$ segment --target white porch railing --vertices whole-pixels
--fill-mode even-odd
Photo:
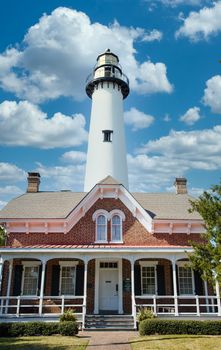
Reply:
[[[78,322],[82,324],[82,328],[84,328],[85,323],[86,307],[83,303],[84,296],[67,296],[64,295],[60,296],[46,296],[42,297],[38,296],[20,296],[0,297],[0,317],[18,317],[23,316],[36,317],[40,317],[42,316],[46,317],[59,316],[63,314],[66,309],[71,308],[75,310],[75,314]],[[82,300],[82,303],[76,303],[77,300]]]
[[[134,306],[135,311],[133,312],[134,320],[134,324],[136,321],[136,317],[138,312],[140,308],[145,307],[150,308],[154,314],[158,316],[162,315],[167,316],[196,316],[200,317],[201,316],[220,317],[220,299],[217,298],[217,296],[197,296],[199,295],[191,296],[170,296],[166,295],[162,296],[152,295],[150,296],[135,296],[136,303]]]

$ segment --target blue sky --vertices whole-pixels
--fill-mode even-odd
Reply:
[[[37,171],[41,172],[41,190],[56,190],[69,189],[82,192],[83,187],[91,102],[84,91],[86,77],[92,70],[98,54],[109,48],[118,55],[125,74],[129,77],[131,92],[124,104],[130,190],[154,192],[171,191],[175,176],[187,176],[189,191],[196,196],[213,184],[219,183],[221,162],[221,66],[219,62],[221,58],[220,44],[221,34],[221,1],[195,0],[134,0],[52,1],[9,0],[0,4],[0,142],[0,206],[6,204],[8,200],[26,191],[26,171]]]

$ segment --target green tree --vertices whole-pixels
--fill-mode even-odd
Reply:
[[[6,235],[5,230],[1,225],[0,228],[0,246],[4,246],[5,245]]]
[[[215,275],[220,285],[221,285],[221,180],[219,185],[212,186],[211,191],[206,191],[197,199],[191,202],[191,207],[190,212],[196,211],[201,215],[203,219],[206,232],[202,234],[202,242],[191,242],[194,249],[194,253],[190,254],[189,257],[192,264],[193,269],[198,270],[203,278],[204,279],[214,284],[214,277]]]

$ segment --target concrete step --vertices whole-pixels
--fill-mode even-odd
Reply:
[[[111,330],[133,330],[134,328],[133,317],[128,315],[86,315],[85,324],[85,328],[89,330],[103,330],[107,329]]]

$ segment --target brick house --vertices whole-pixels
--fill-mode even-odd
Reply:
[[[44,317],[58,316],[68,308],[74,308],[84,328],[96,321],[95,315],[121,315],[121,322],[136,327],[136,314],[141,305],[150,307],[156,315],[170,317],[193,316],[221,316],[220,297],[218,285],[215,291],[188,265],[188,254],[192,251],[190,240],[198,241],[204,230],[202,218],[196,213],[189,213],[189,199],[193,199],[187,192],[186,179],[177,177],[174,184],[176,189],[176,193],[131,193],[127,188],[124,172],[115,174],[115,169],[121,167],[121,163],[111,169],[87,169],[87,173],[92,172],[94,186],[84,192],[61,191],[57,192],[40,192],[40,173],[28,173],[28,184],[26,193],[12,200],[0,213],[0,223],[5,226],[7,233],[7,246],[0,249],[1,258],[0,263],[1,293],[0,316],[5,317],[23,317],[27,316]],[[109,89],[123,98],[130,92],[126,90],[124,78],[123,83],[113,70],[113,64],[111,60],[103,62],[104,57],[109,56],[116,60],[116,55],[108,51],[98,57],[98,66],[94,72],[94,79],[90,80],[86,89],[89,95],[103,94],[107,89],[110,98]],[[114,146],[115,129],[111,130],[109,125],[101,125],[100,135],[104,136],[104,148],[100,157],[109,157],[110,147]],[[104,71],[104,75],[96,73],[101,66],[112,70]],[[118,95],[112,99],[115,106],[118,102]],[[99,146],[95,155],[99,158]],[[101,181],[104,172],[107,176]]]

